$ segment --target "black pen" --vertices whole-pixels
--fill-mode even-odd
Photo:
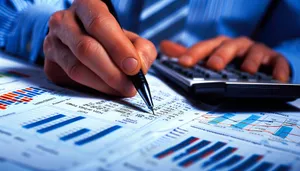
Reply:
[[[152,99],[150,89],[144,74],[142,70],[140,70],[136,75],[130,76],[129,77],[134,85],[137,91],[144,101],[150,110],[152,110],[153,114],[154,114],[153,102]],[[102,0],[107,6],[110,12],[115,18],[119,24],[121,27],[121,25],[118,19],[116,12],[112,3],[111,0]]]

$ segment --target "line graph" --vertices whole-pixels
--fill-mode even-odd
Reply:
[[[210,126],[216,129],[222,129],[223,131],[230,132],[233,134],[237,134],[241,135],[246,134],[256,135],[261,137],[261,139],[268,143],[272,143],[275,142],[286,145],[290,145],[292,144],[296,146],[300,145],[300,125],[299,120],[290,117],[282,113],[215,113],[211,112],[201,116],[193,121],[193,125],[201,124],[205,124]]]

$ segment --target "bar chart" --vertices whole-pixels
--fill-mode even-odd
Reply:
[[[282,138],[286,138],[290,132],[291,132],[293,128],[285,126],[282,126],[274,135],[278,136]]]
[[[46,90],[40,88],[34,87],[27,87],[27,88],[15,90],[4,94],[0,95],[0,110],[5,110],[9,107],[15,105],[22,104],[26,104],[33,100],[34,97],[41,95],[47,92]]]
[[[289,148],[297,150],[296,146],[300,143],[298,138],[300,135],[300,121],[296,118],[292,118],[286,117],[287,115],[280,113],[268,113],[264,112],[260,113],[223,113],[215,113],[211,112],[201,116],[193,121],[192,121],[194,126],[199,126],[203,124],[208,125],[216,131],[223,131],[230,134],[235,135],[239,134],[239,136],[248,137],[253,137],[253,133],[261,137],[261,141],[266,141],[275,145],[283,145],[283,144],[295,146],[294,148]]]
[[[82,125],[78,122],[86,120],[87,118],[83,116],[70,116],[65,114],[57,113],[55,114],[51,114],[51,115],[29,121],[21,126],[25,129],[33,129],[39,134],[47,134],[55,131],[59,131],[59,129],[64,130],[65,130],[65,127],[72,125],[76,127],[77,123],[78,124]],[[108,127],[99,131],[95,131],[90,128],[86,127],[87,128],[72,129],[72,131],[59,137],[60,142],[68,142],[74,140],[72,145],[79,146],[83,146],[100,139],[122,128],[123,127],[118,125],[114,125],[109,127]]]
[[[236,145],[232,146],[233,145],[227,142],[207,140],[199,137],[191,136],[172,146],[153,155],[154,159],[164,162],[171,162],[175,166],[186,169],[190,167],[197,168],[204,170],[217,170],[224,169],[232,171],[237,171],[250,169],[255,170],[267,170],[271,168],[279,170],[290,170],[290,166],[282,164],[280,165],[268,161],[264,161],[265,156],[262,154],[256,153],[245,154],[237,152],[240,150]]]
[[[180,143],[175,146],[169,148],[159,153],[154,156],[156,158],[161,159],[168,156],[177,151],[193,143],[199,139],[200,138],[193,137],[191,137],[189,138],[184,141]]]
[[[243,120],[240,122],[234,125],[232,125],[233,128],[242,129],[253,123],[259,119],[261,117],[256,115],[252,115],[250,116],[244,120]]]
[[[22,78],[26,78],[31,77],[29,75],[15,71],[11,70],[3,72],[0,72],[0,78],[3,77],[11,77]]]

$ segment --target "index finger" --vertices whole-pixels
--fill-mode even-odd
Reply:
[[[88,0],[90,1],[82,0],[76,0],[73,5],[75,10],[76,15],[78,16],[88,34],[92,36],[99,42],[100,42],[114,62],[125,74],[130,75],[134,75],[140,70],[141,66],[141,62],[139,57],[134,47],[131,42],[126,36],[118,23],[114,17],[109,11],[107,7],[104,2],[97,0]]]

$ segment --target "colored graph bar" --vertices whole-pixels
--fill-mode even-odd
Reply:
[[[121,127],[122,126],[116,125],[115,126],[108,128],[96,134],[81,140],[75,142],[76,145],[80,145],[78,146],[84,145],[91,142],[103,137],[121,128]]]
[[[34,127],[42,125],[50,122],[61,118],[66,116],[62,114],[57,114],[59,115],[55,115],[48,118],[37,121],[23,126],[23,128],[29,129]]]
[[[178,155],[173,158],[172,161],[175,161],[180,159],[186,156],[194,153],[203,148],[209,144],[210,144],[210,142],[206,140],[204,140],[191,147],[186,150],[185,152]]]
[[[285,126],[283,126],[273,135],[278,136],[282,138],[286,138],[290,132],[291,132],[293,128]]]
[[[232,114],[228,113],[228,114],[223,115],[214,119],[210,121],[209,120],[209,124],[217,124],[231,118],[232,117],[236,115]]]
[[[205,158],[212,154],[227,144],[223,142],[218,142],[216,143],[210,147],[184,160],[178,164],[179,166],[184,167],[188,167],[200,160]]]
[[[291,170],[291,167],[286,165],[281,165],[277,167],[277,169],[276,167],[274,171],[287,171]]]
[[[212,170],[218,170],[223,169],[223,168],[232,166],[237,163],[243,159],[243,157],[239,155],[235,155],[231,157],[223,162],[219,164],[210,170],[214,171]]]
[[[9,71],[5,73],[11,76],[20,77],[26,78],[31,76],[25,74],[14,71]]]
[[[18,95],[31,98],[32,96],[33,98],[33,95],[29,95],[29,94],[22,93],[15,91],[13,91],[13,93]]]
[[[65,141],[67,141],[74,138],[84,134],[85,133],[89,132],[90,130],[86,128],[85,128],[78,130],[70,134],[64,136],[60,138],[60,140]]]
[[[3,77],[12,77],[25,78],[30,77],[28,75],[14,71],[6,71],[8,72],[4,72],[0,73],[0,76]]]
[[[240,122],[234,125],[232,125],[232,127],[240,129],[242,129],[254,122],[258,120],[260,117],[260,116],[255,115],[251,115],[251,116]]]
[[[8,101],[0,100],[1,103],[7,105],[9,105],[13,103],[9,101]]]
[[[79,116],[74,118],[73,118],[63,121],[47,127],[37,130],[38,133],[45,133],[56,129],[67,125],[80,120],[84,119],[86,117]]]
[[[0,95],[0,105],[1,105],[0,109],[5,110],[7,106],[8,107],[12,105],[23,104],[25,104],[33,100],[33,97],[40,95],[48,91],[41,89],[32,87],[28,87],[28,88],[16,90],[5,94]],[[3,105],[6,105],[4,108]]]
[[[223,159],[235,152],[237,149],[238,148],[231,147],[227,147],[227,148],[213,156],[207,161],[204,163],[203,163],[202,167],[206,167],[217,162],[218,162]]]
[[[154,158],[160,159],[164,158],[181,149],[184,148],[198,140],[200,138],[192,137],[194,136],[190,137],[178,144],[163,151],[155,155],[154,154]]]
[[[264,157],[261,155],[255,155],[257,154],[253,155],[245,161],[231,170],[232,171],[238,171],[245,170],[253,166],[254,165]]]
[[[264,162],[262,163],[256,167],[253,171],[263,171],[261,170],[265,171],[269,170],[273,165],[273,164],[268,162]]]

